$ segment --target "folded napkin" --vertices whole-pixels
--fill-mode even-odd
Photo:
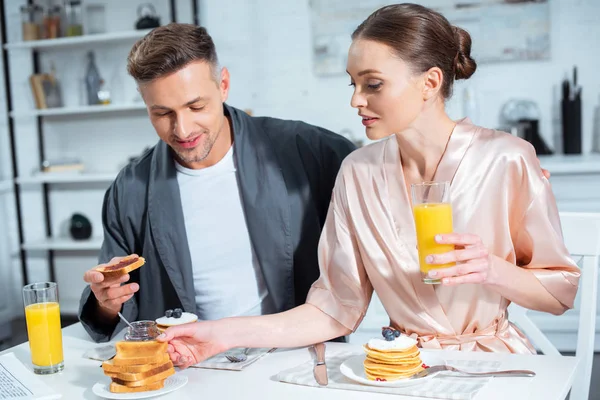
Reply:
[[[340,365],[349,358],[360,354],[349,352],[339,352],[327,357],[326,360],[329,382],[327,386],[320,386],[315,380],[313,373],[314,361],[309,361],[293,368],[281,372],[275,377],[282,382],[324,388],[340,389],[401,395],[440,399],[463,400],[471,400],[477,392],[487,384],[491,378],[469,378],[439,375],[424,381],[420,384],[397,388],[371,386],[352,381],[344,376],[340,371]],[[448,360],[447,364],[470,372],[487,371],[495,371],[500,367],[500,362],[482,361]]]
[[[229,361],[225,356],[227,353],[237,354],[238,350],[228,352],[219,354],[200,363],[192,366],[198,368],[216,369],[240,371],[252,364],[267,354],[275,350],[274,348],[255,348],[249,350],[246,361],[237,363]],[[240,348],[239,352],[241,352]]]

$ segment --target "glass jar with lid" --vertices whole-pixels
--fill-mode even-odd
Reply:
[[[22,41],[38,40],[42,38],[42,34],[41,23],[43,14],[43,10],[41,6],[34,4],[29,5],[25,5],[20,8],[21,13],[22,31]]]
[[[43,24],[44,30],[44,37],[47,39],[51,39],[58,38],[61,34],[61,25],[62,7],[59,5],[54,5],[47,10],[44,16]]]
[[[82,13],[82,5],[80,0],[67,0],[65,3],[65,36],[80,36],[83,34]]]
[[[132,322],[124,336],[125,341],[146,341],[153,340],[160,335],[160,332],[155,321],[146,320],[140,321]]]

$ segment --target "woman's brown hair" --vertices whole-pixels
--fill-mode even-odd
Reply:
[[[441,91],[443,98],[451,97],[454,79],[467,79],[475,72],[477,65],[470,55],[471,49],[471,39],[469,34],[464,30],[450,24],[444,16],[437,12],[421,5],[406,3],[386,6],[379,9],[373,13],[362,23],[355,30],[352,35],[353,40],[362,39],[375,41],[389,46],[397,56],[406,62],[418,73],[424,72],[433,67],[439,67],[443,73],[443,81]]]

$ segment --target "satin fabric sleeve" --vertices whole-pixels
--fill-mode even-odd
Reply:
[[[557,299],[566,309],[572,308],[577,291],[580,274],[580,270],[572,259],[564,243],[556,202],[549,183],[546,178],[541,178],[533,199],[527,208],[515,242],[517,264],[530,270],[537,278],[549,293]]]
[[[318,308],[350,330],[355,331],[365,314],[371,299],[373,289],[362,262],[355,235],[348,217],[345,191],[342,178],[338,177],[319,244],[319,255],[320,277],[312,286],[308,294],[306,302]]]

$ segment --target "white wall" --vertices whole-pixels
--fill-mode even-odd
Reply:
[[[223,64],[231,69],[233,85],[231,104],[244,108],[252,108],[257,114],[304,120],[339,132],[348,128],[356,137],[363,137],[364,130],[356,113],[349,105],[351,90],[348,77],[344,75],[333,77],[315,77],[312,73],[310,15],[308,0],[289,1],[267,0],[255,0],[240,2],[233,0],[201,0],[201,21],[213,36]],[[475,75],[468,81],[461,81],[455,88],[455,95],[447,106],[453,118],[462,117],[462,93],[467,84],[476,90],[480,111],[476,124],[498,128],[500,108],[508,99],[525,98],[538,102],[541,112],[541,131],[552,146],[557,115],[555,91],[566,73],[577,64],[583,91],[583,152],[590,152],[593,114],[596,107],[600,106],[600,82],[596,67],[600,62],[597,40],[600,35],[600,0],[551,0],[552,56],[551,61],[507,63],[480,65]]]
[[[229,68],[232,75],[232,88],[229,103],[240,108],[250,108],[256,114],[303,120],[362,139],[364,130],[356,113],[349,105],[351,90],[348,77],[343,75],[326,78],[313,76],[309,0],[198,0],[201,24],[206,26],[215,40],[221,63]],[[468,84],[477,90],[480,112],[477,123],[492,127],[497,127],[500,107],[510,98],[526,97],[538,102],[542,113],[541,130],[546,137],[552,138],[554,90],[567,71],[577,64],[583,89],[584,151],[590,150],[593,108],[599,105],[600,80],[596,76],[595,66],[600,63],[596,42],[600,34],[600,0],[551,0],[552,18],[552,61],[481,65],[472,80],[456,86],[454,98],[448,103],[449,112],[455,119],[462,116],[462,90]],[[158,140],[143,110],[128,113],[44,119],[44,142],[48,157],[75,156],[83,158],[90,171],[117,171],[130,157]],[[92,220],[95,236],[101,236],[100,208],[107,184],[54,186],[50,198],[53,234],[65,235],[69,216],[75,212],[82,212]],[[84,271],[96,263],[96,252],[56,252],[57,280],[60,286],[63,309],[73,312],[84,284],[81,278]],[[100,70],[115,90],[115,102],[128,101],[135,96],[135,87],[125,71],[125,59],[132,42],[111,46],[94,46]],[[52,59],[56,65],[66,104],[79,103],[81,89],[78,82],[84,74],[85,49],[76,48],[43,53],[41,60],[46,68]],[[27,240],[43,239],[45,235],[42,203],[39,187],[23,187],[22,194],[25,236]],[[16,130],[19,174],[28,176],[38,165],[35,118]],[[131,30],[137,6],[144,0],[86,0],[86,3],[104,3],[107,8],[108,31]],[[20,95],[13,104],[20,110],[33,108],[26,73],[20,69],[32,63],[26,54],[11,63],[11,71],[18,80],[12,83],[13,92]],[[32,281],[47,279],[46,253],[28,252],[28,263]],[[20,41],[20,19],[17,6],[26,0],[5,2],[10,24],[7,28],[10,41]],[[190,0],[178,0],[178,20],[192,22]],[[168,20],[168,0],[153,0],[164,24]],[[8,175],[6,157],[2,155],[0,174]],[[13,228],[11,247],[16,251],[16,232]],[[14,277],[14,287],[21,287],[18,272]],[[13,260],[13,269],[18,270],[19,264]],[[3,147],[0,132],[0,152]]]

